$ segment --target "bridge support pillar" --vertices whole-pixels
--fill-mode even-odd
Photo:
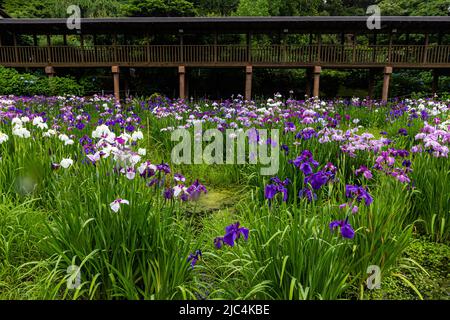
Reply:
[[[382,91],[382,101],[386,101],[385,102],[388,100],[389,86],[391,75],[393,71],[393,68],[389,66],[386,66],[384,69],[384,75]]]
[[[319,94],[320,80],[321,66],[314,66],[313,71],[314,82],[313,87],[313,96],[318,98]]]
[[[119,66],[112,66],[111,70],[113,74],[114,86],[114,94],[116,101],[119,101],[120,99],[120,92],[119,81],[119,77],[120,71]]]
[[[249,66],[246,66],[246,70],[245,89],[245,100],[246,100],[250,101],[252,96],[252,78],[253,68],[251,65],[247,65]]]
[[[179,83],[179,98],[181,99],[185,99],[186,97],[186,70],[185,66],[180,66],[178,67]]]
[[[45,72],[49,78],[51,78],[55,75],[55,71],[53,66],[46,66],[45,68]]]

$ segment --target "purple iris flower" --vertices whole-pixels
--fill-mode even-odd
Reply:
[[[51,165],[51,169],[53,170],[57,170],[62,166],[58,163],[52,163]]]
[[[411,166],[411,161],[406,159],[402,162],[402,166],[404,166],[408,168]]]
[[[284,132],[284,133],[291,132],[295,131],[296,129],[295,124],[291,122],[285,122],[284,127],[285,125]]]
[[[265,190],[265,198],[269,200],[273,199],[278,192],[279,194],[279,192],[283,194],[283,201],[286,202],[288,197],[288,191],[286,187],[290,182],[291,181],[287,178],[283,181],[281,181],[278,177],[274,177],[270,179],[275,183],[266,185]]]
[[[173,189],[171,188],[166,188],[164,192],[164,198],[168,200],[172,199],[174,194]]]
[[[299,168],[305,175],[309,175],[312,174],[313,171],[311,166],[310,163],[306,162],[300,164]]]
[[[245,240],[248,240],[249,233],[249,229],[248,229],[244,227],[240,227],[240,223],[236,221],[236,223],[230,225],[226,227],[225,231],[226,233],[224,237],[223,238],[223,242],[228,245],[232,247],[234,246],[235,242],[235,241],[239,239],[241,235],[243,235]]]
[[[92,143],[92,139],[89,136],[85,135],[79,139],[79,143],[82,144],[90,144]]]
[[[361,174],[367,179],[371,179],[373,177],[371,171],[365,166],[360,166],[355,172],[356,175],[360,175]]]
[[[304,179],[305,184],[310,184],[311,186],[314,190],[318,190],[329,181],[329,175],[325,172],[321,170],[316,173],[311,174]]]
[[[300,156],[293,160],[288,161],[298,168],[306,175],[308,175],[312,173],[312,166],[316,168],[319,164],[319,163],[313,159],[312,153],[308,150],[303,150]]]
[[[283,144],[282,143],[281,148],[285,153],[286,156],[289,152],[289,147],[287,145]]]
[[[401,128],[398,130],[398,134],[400,135],[407,136],[408,134],[407,130],[405,128]]]
[[[221,237],[216,237],[214,240],[214,244],[217,249],[220,249],[223,245],[224,241],[222,240],[225,238]]]
[[[86,125],[82,122],[80,121],[76,124],[76,128],[79,130],[82,130],[85,126]]]
[[[182,174],[176,173],[174,175],[174,180],[178,182],[185,182],[186,179],[185,178]]]
[[[350,239],[354,238],[354,231],[352,227],[348,222],[348,218],[344,219],[346,220],[338,220],[332,221],[329,225],[330,230],[332,231],[339,226],[342,237]]]
[[[169,165],[166,163],[162,163],[156,166],[156,167],[158,171],[161,171],[165,173],[166,174],[170,174],[171,170]]]
[[[428,112],[424,110],[421,111],[421,116],[422,120],[427,120],[429,117]]]
[[[317,137],[318,135],[314,129],[310,128],[305,128],[296,134],[295,138],[299,139],[308,140],[312,138],[313,137]]]
[[[300,190],[298,194],[299,198],[301,198],[306,197],[308,200],[310,202],[317,199],[317,195],[314,193],[308,188],[304,188]]]
[[[158,185],[160,181],[158,178],[153,178],[155,179],[150,180],[147,184],[148,187],[152,187],[154,185]]]
[[[202,192],[206,194],[207,192],[207,190],[205,186],[200,183],[199,184],[198,178],[191,186],[186,189],[188,190],[186,190],[192,200],[197,200]]]
[[[368,193],[364,187],[355,185],[346,185],[346,197],[353,199],[354,197],[360,203],[363,199],[364,201],[366,206],[369,206],[373,201],[373,200],[372,196]]]
[[[188,257],[187,262],[191,262],[190,263],[193,270],[195,265],[202,255],[202,254],[201,250],[196,250],[194,254],[190,253]]]

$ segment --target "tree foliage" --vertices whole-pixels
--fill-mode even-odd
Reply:
[[[450,2],[447,0],[429,0],[425,1],[419,0],[383,0],[378,3],[381,9],[381,13],[384,15],[400,15],[423,16],[441,16],[450,14]]]
[[[382,15],[422,15],[431,16],[442,15],[446,16],[450,14],[449,8],[450,4],[449,0],[325,0],[197,0],[79,0],[75,3],[80,6],[83,17],[112,17],[124,15],[133,16],[192,16],[196,15],[209,16],[227,16],[231,15],[246,16],[281,16],[332,15],[366,15],[367,7],[373,4],[378,4],[381,9]],[[0,7],[3,6],[8,13],[15,17],[43,18],[54,17],[67,17],[67,6],[74,4],[74,0],[0,0]]]
[[[129,16],[140,17],[171,17],[190,16],[194,16],[197,14],[196,10],[191,2],[184,0],[132,0],[130,4],[124,6],[124,10],[125,14]]]
[[[68,16],[67,9],[69,6],[74,4],[74,0],[3,0],[6,11],[12,16],[18,18],[62,18]],[[79,0],[75,3],[80,7],[82,17],[90,18],[95,17],[109,17],[120,16],[121,5],[128,0]]]

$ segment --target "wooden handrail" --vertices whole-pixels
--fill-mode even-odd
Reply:
[[[250,56],[253,64],[289,65],[299,63],[310,64],[319,63],[323,64],[364,65],[378,65],[393,64],[419,66],[424,64],[431,65],[436,64],[443,65],[450,64],[450,45],[375,45],[365,46],[359,45],[353,46],[337,44],[291,45],[278,45],[252,46],[250,50],[247,45],[118,45],[114,46],[102,45],[77,47],[73,46],[0,46],[0,65],[28,66],[39,65],[75,65],[79,66],[112,65],[116,64],[169,65],[181,63],[193,63],[206,66],[217,64],[227,65],[249,63]]]

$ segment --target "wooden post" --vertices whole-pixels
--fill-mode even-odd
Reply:
[[[37,47],[38,46],[38,42],[37,35],[35,34],[33,34],[33,45]]]
[[[353,47],[352,58],[352,62],[355,63],[356,57],[356,52],[357,38],[357,34],[354,34],[353,37]]]
[[[382,101],[383,101],[387,102],[388,98],[389,87],[390,79],[391,75],[393,71],[392,67],[388,66],[387,65],[384,69],[384,75],[382,91]]]
[[[65,34],[63,34],[63,42],[64,46],[67,46],[67,35]]]
[[[54,66],[46,66],[45,68],[45,72],[49,78],[50,78],[54,77],[55,71],[53,67]]]
[[[120,101],[120,97],[119,76],[120,71],[119,66],[115,65],[117,66],[112,66],[111,70],[113,74],[114,88],[114,94],[116,101],[116,102]]]
[[[186,97],[186,81],[185,76],[186,71],[185,66],[181,65],[178,67],[179,81],[179,98],[181,99],[185,99]]]
[[[314,82],[313,89],[313,96],[315,97],[319,97],[320,76],[321,70],[321,66],[314,66],[313,71]]]
[[[252,65],[247,65],[246,67],[246,71],[245,90],[245,100],[249,101],[251,100],[252,92]]]

